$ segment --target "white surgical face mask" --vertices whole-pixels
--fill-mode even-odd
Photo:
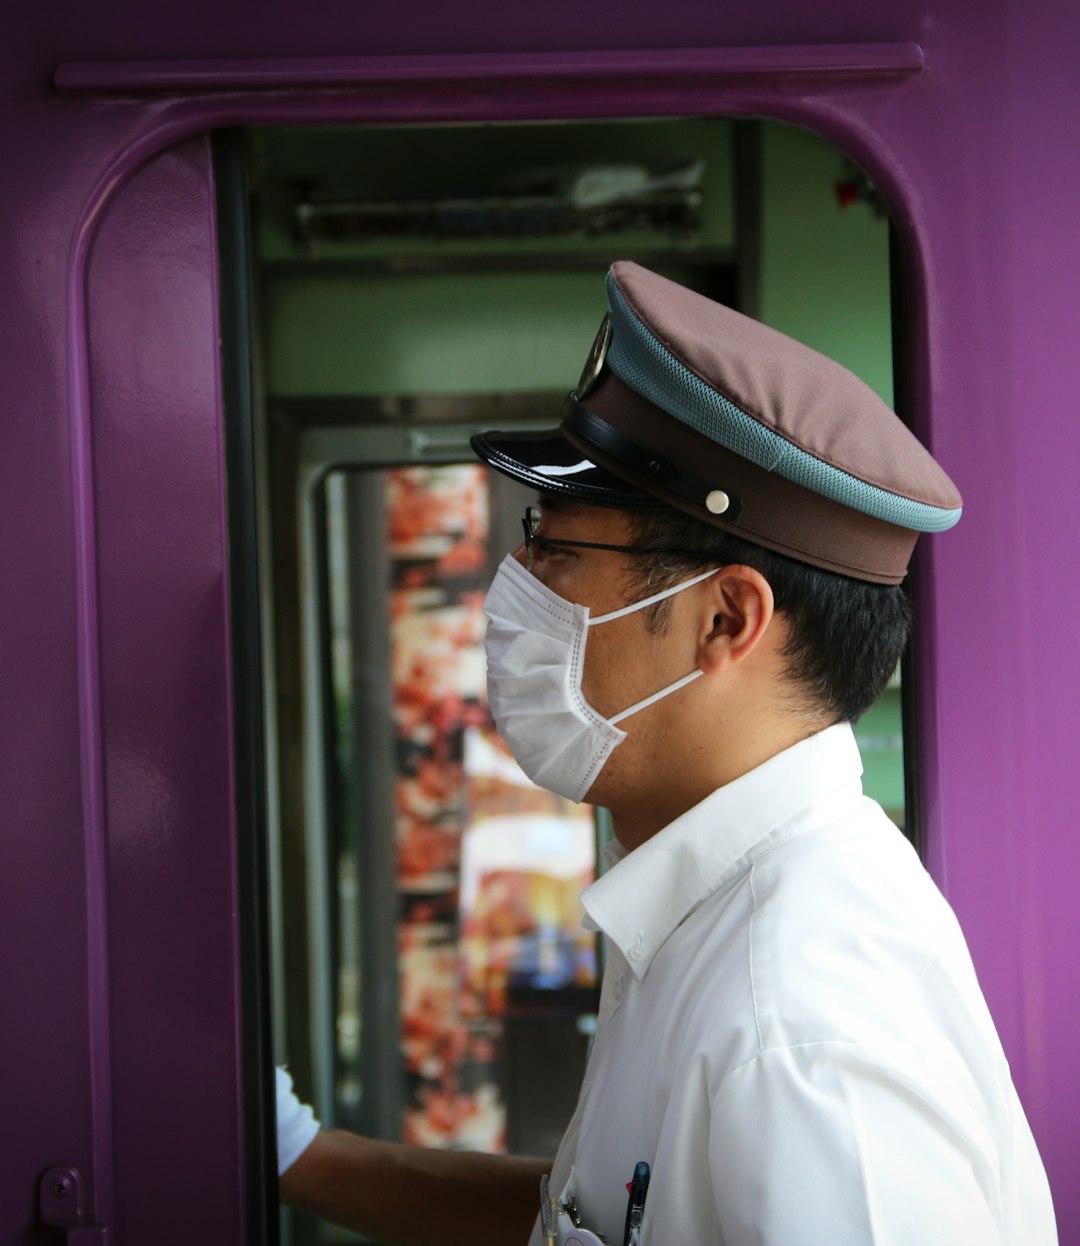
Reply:
[[[525,774],[536,784],[574,801],[582,801],[608,757],[627,736],[616,724],[693,681],[704,672],[698,669],[607,720],[587,702],[580,688],[588,629],[645,608],[716,574],[715,568],[643,600],[592,619],[588,607],[569,602],[545,586],[508,554],[498,569],[482,608],[489,621],[485,641],[489,703],[495,724]]]

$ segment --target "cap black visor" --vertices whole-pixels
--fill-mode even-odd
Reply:
[[[665,503],[627,483],[589,460],[563,436],[558,428],[533,433],[491,431],[474,435],[471,444],[476,454],[494,469],[545,494],[560,496],[579,503],[632,510],[663,508]]]

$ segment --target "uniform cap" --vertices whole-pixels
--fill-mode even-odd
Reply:
[[[541,434],[484,433],[473,439],[474,448],[491,466],[540,490],[583,502],[635,510],[671,506],[754,543],[815,566],[870,582],[897,583],[903,578],[918,533],[944,531],[959,520],[962,501],[952,481],[905,425],[869,387],[839,364],[776,331],[635,264],[615,263],[607,278],[609,309],[577,389],[567,397],[560,427]]]

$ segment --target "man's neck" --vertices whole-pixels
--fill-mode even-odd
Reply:
[[[629,851],[635,849],[719,789],[801,741],[826,728],[830,723],[787,718],[743,733],[737,741],[723,747],[711,742],[707,749],[692,747],[666,758],[666,777],[637,792],[627,791],[624,798],[612,801],[609,806],[616,838]]]

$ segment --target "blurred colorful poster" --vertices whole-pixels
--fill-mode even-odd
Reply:
[[[505,1011],[508,988],[524,986],[539,990],[591,985],[596,981],[595,937],[582,928],[580,894],[595,876],[595,828],[591,807],[579,806],[535,787],[522,773],[493,729],[473,728],[466,734],[465,767],[469,793],[469,819],[462,846],[460,899],[464,1008],[475,1015],[497,1015]]]
[[[485,702],[482,603],[486,588],[488,513],[487,474],[480,465],[399,468],[386,473],[390,567],[391,667],[395,737],[395,836],[400,904],[399,967],[403,1059],[409,1085],[403,1137],[409,1142],[494,1151],[505,1148],[506,1107],[499,1079],[508,992],[519,987],[541,992],[596,984],[595,939],[581,928],[580,892],[594,877],[595,837],[592,811],[542,791],[526,779],[495,732]]]

